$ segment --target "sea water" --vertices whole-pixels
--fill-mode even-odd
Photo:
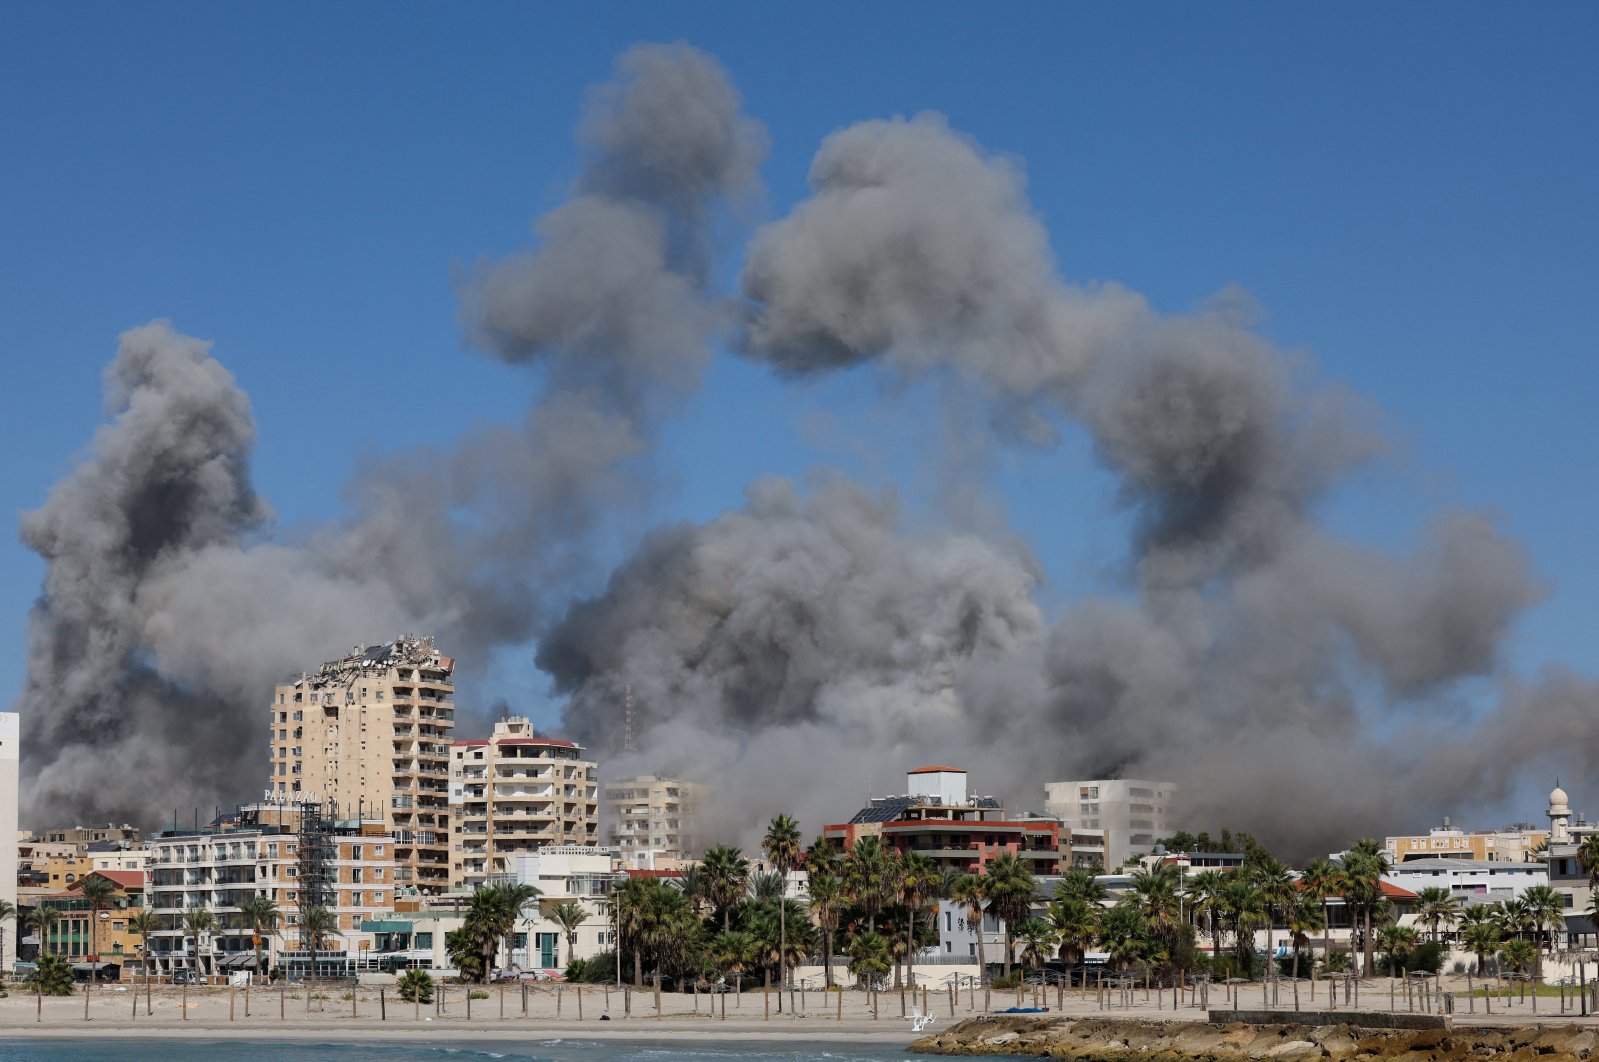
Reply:
[[[211,1062],[218,1059],[240,1062],[469,1062],[504,1059],[513,1062],[822,1062],[934,1062],[931,1058],[885,1045],[862,1048],[841,1044],[797,1041],[789,1044],[720,1041],[701,1045],[683,1041],[592,1041],[553,1039],[474,1043],[457,1047],[434,1043],[383,1042],[363,1044],[233,1040],[0,1040],[0,1062]]]

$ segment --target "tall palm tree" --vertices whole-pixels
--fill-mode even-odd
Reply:
[[[1090,871],[1080,868],[1072,868],[1056,883],[1055,899],[1077,899],[1095,905],[1102,905],[1108,898],[1108,890]]]
[[[1561,894],[1548,885],[1528,887],[1523,894],[1522,899],[1532,920],[1535,932],[1542,934],[1547,933],[1548,948],[1554,948],[1554,931],[1564,925],[1564,902]],[[1543,947],[1541,942],[1536,962],[1535,978],[1541,979]]]
[[[823,935],[824,985],[830,990],[833,986],[833,942],[845,901],[845,894],[842,883],[837,876],[830,872],[811,869],[809,881],[809,901],[810,911]]]
[[[1223,908],[1223,902],[1227,877],[1222,871],[1212,869],[1199,872],[1189,879],[1186,889],[1186,895],[1190,910],[1196,920],[1203,915],[1206,919],[1212,946],[1212,959],[1220,956],[1220,934],[1218,930],[1219,914]]]
[[[740,930],[723,932],[712,939],[710,949],[712,960],[717,968],[734,977],[735,993],[741,1000],[742,980],[745,972],[758,961],[758,943],[750,933]]]
[[[1300,896],[1295,903],[1285,909],[1285,923],[1290,936],[1293,950],[1292,975],[1294,979],[1298,979],[1299,957],[1301,948],[1308,948],[1310,933],[1325,929],[1325,919],[1317,902],[1308,896]]]
[[[1020,959],[1026,968],[1034,970],[1054,954],[1059,945],[1058,935],[1050,922],[1036,916],[1025,919],[1019,928],[1018,935],[1024,944]]]
[[[567,965],[571,963],[575,957],[575,946],[579,927],[589,919],[589,912],[579,904],[572,902],[565,902],[552,907],[546,914],[550,921],[561,929],[565,936],[568,946]],[[693,898],[685,892],[685,898],[692,904]]]
[[[217,926],[215,915],[207,908],[199,906],[190,906],[183,916],[183,924],[186,934],[194,938],[194,967],[197,974],[202,970],[200,946],[202,936],[215,930]]]
[[[783,999],[782,988],[786,983],[785,963],[787,936],[785,905],[782,901],[787,895],[787,879],[789,872],[799,865],[803,855],[800,830],[797,823],[789,815],[781,814],[771,820],[762,843],[763,851],[777,874],[782,885],[777,904],[779,916],[778,1013],[782,1013]]]
[[[113,900],[118,890],[114,882],[100,874],[90,874],[77,882],[77,888],[89,905],[90,909],[89,949],[94,956],[94,964],[91,968],[91,981],[98,983],[99,939],[99,915]]]
[[[914,990],[914,965],[915,937],[921,912],[943,883],[943,878],[930,860],[919,853],[912,852],[903,857],[900,881],[900,899],[907,909],[907,948],[906,955],[907,983]]]
[[[61,913],[57,908],[42,903],[24,915],[24,925],[39,936],[40,944],[40,955],[45,954],[48,950],[50,930],[60,921]]]
[[[1371,839],[1362,839],[1353,845],[1343,858],[1340,879],[1340,891],[1353,911],[1358,911],[1362,921],[1362,976],[1368,975],[1372,967],[1374,950],[1373,925],[1374,916],[1384,899],[1381,889],[1381,878],[1388,865],[1387,854],[1377,842]]]
[[[1227,915],[1233,935],[1234,958],[1241,976],[1249,976],[1255,951],[1255,933],[1266,918],[1266,908],[1263,895],[1250,875],[1235,872],[1227,876],[1220,905]]]
[[[1275,962],[1274,929],[1277,913],[1283,911],[1297,899],[1298,891],[1296,880],[1291,869],[1281,861],[1268,857],[1254,865],[1252,875],[1256,887],[1260,892],[1265,909],[1266,947],[1269,962]]]
[[[897,891],[897,855],[885,847],[880,837],[868,836],[858,839],[850,848],[844,861],[846,887],[854,904],[866,914],[869,930],[875,933],[877,916],[891,901]]]
[[[308,936],[311,950],[310,975],[314,977],[316,956],[322,949],[327,937],[339,935],[338,920],[334,912],[322,906],[312,906],[301,912],[300,920],[303,932]]]
[[[1599,832],[1587,834],[1578,844],[1575,855],[1578,866],[1587,874],[1590,887],[1599,889]]]
[[[1048,910],[1048,916],[1068,969],[1082,962],[1088,948],[1097,940],[1104,909],[1074,896],[1053,901]]]
[[[1174,866],[1161,865],[1152,870],[1143,870],[1134,875],[1122,902],[1132,906],[1143,916],[1145,924],[1152,936],[1157,938],[1169,953],[1176,939],[1181,918],[1181,902],[1179,897],[1180,871]]]
[[[1300,888],[1303,895],[1320,905],[1322,918],[1323,958],[1331,954],[1330,941],[1330,918],[1329,901],[1338,892],[1339,870],[1332,862],[1324,858],[1316,858],[1308,862],[1300,877]]]
[[[263,976],[262,938],[277,936],[281,915],[275,901],[265,893],[258,893],[240,904],[240,915],[246,927],[250,930],[254,955],[254,971],[256,976]]]
[[[643,989],[642,958],[643,944],[640,934],[643,906],[651,883],[649,879],[639,878],[630,878],[612,891],[608,900],[617,930],[617,943],[618,955],[625,948],[631,952],[632,958],[634,987]]]
[[[1119,906],[1106,910],[1100,926],[1099,943],[1107,952],[1114,968],[1124,970],[1145,956],[1149,944],[1147,927],[1138,911],[1131,905]]]
[[[138,949],[146,980],[150,978],[150,938],[153,933],[160,930],[162,926],[162,919],[149,909],[141,909],[130,914],[127,921],[128,930],[139,937]]]
[[[991,905],[1005,924],[1005,943],[1004,976],[1010,976],[1013,957],[1015,930],[1029,915],[1036,888],[1036,880],[1030,868],[1013,852],[1005,851],[994,857],[987,865],[986,871]]]
[[[963,907],[965,921],[975,934],[979,969],[979,979],[985,983],[988,981],[983,930],[984,908],[988,898],[988,881],[983,875],[969,874],[959,878],[950,890],[950,899]]]
[[[714,908],[721,912],[723,933],[729,931],[731,908],[748,894],[749,862],[736,847],[729,845],[718,845],[707,850],[701,863],[701,869],[706,878],[705,893]]]

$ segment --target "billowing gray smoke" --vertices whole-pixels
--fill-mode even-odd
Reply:
[[[251,795],[266,777],[259,728],[273,682],[364,643],[411,631],[430,633],[470,671],[495,646],[524,643],[589,568],[588,542],[604,522],[630,510],[658,412],[693,387],[722,313],[701,289],[715,224],[726,203],[754,193],[765,132],[739,112],[739,100],[714,60],[686,46],[637,48],[619,59],[616,80],[596,91],[580,131],[587,158],[572,199],[537,224],[542,240],[530,253],[482,267],[460,287],[469,338],[502,358],[547,366],[548,378],[521,427],[479,429],[444,450],[401,453],[361,469],[348,490],[352,515],[341,523],[268,537],[266,508],[250,489],[249,460],[255,433],[248,400],[204,344],[158,323],[128,333],[107,376],[108,422],[87,458],[24,523],[24,541],[49,563],[43,592],[34,613],[27,682],[17,704],[24,717],[30,815],[158,818],[174,807],[210,806]]]
[[[1571,767],[1591,759],[1594,683],[1558,669],[1522,682],[1503,671],[1505,635],[1540,592],[1523,552],[1482,515],[1439,512],[1408,553],[1341,541],[1317,522],[1318,503],[1386,446],[1363,407],[1253,330],[1247,296],[1227,290],[1193,313],[1162,316],[1130,290],[1063,279],[1015,161],[992,156],[936,116],[866,122],[828,136],[811,167],[811,197],[752,236],[735,298],[712,288],[713,254],[758,188],[766,141],[715,61],[682,45],[634,49],[590,99],[579,133],[586,158],[570,199],[537,222],[531,250],[471,269],[460,281],[462,327],[473,345],[543,377],[523,426],[483,430],[437,452],[404,453],[360,471],[345,522],[273,538],[249,485],[249,404],[201,344],[158,324],[129,333],[107,380],[113,414],[86,461],[25,524],[25,540],[49,561],[23,696],[34,803],[58,814],[119,815],[242,796],[259,772],[258,711],[276,676],[402,629],[433,633],[469,667],[491,648],[540,639],[537,660],[570,699],[564,722],[616,770],[679,772],[718,785],[727,836],[748,841],[755,822],[784,809],[813,827],[847,814],[869,793],[894,789],[911,762],[957,761],[1015,806],[1037,805],[1043,780],[1115,773],[1172,777],[1185,788],[1191,825],[1253,830],[1291,855],[1327,848],[1395,821],[1501,805],[1529,764]],[[818,472],[806,483],[758,481],[742,506],[703,525],[672,525],[650,533],[600,592],[557,611],[594,586],[588,546],[645,490],[654,426],[695,385],[716,338],[792,377],[872,364],[891,377],[943,385],[959,422],[991,425],[991,440],[1046,450],[1067,433],[1084,432],[1116,480],[1133,529],[1125,593],[1077,602],[1051,623],[1037,604],[1041,575],[1027,547],[1005,536],[907,525],[895,499]],[[631,689],[644,753],[621,758],[620,702]]]
[[[1525,556],[1484,517],[1442,512],[1408,557],[1337,541],[1314,522],[1317,500],[1385,446],[1358,402],[1322,383],[1250,328],[1247,299],[1229,290],[1194,314],[1163,317],[1122,287],[1072,285],[1059,277],[1015,163],[990,156],[935,115],[852,126],[826,139],[811,168],[812,197],[756,233],[745,261],[743,352],[796,376],[876,361],[899,378],[947,378],[978,399],[1000,438],[1041,446],[1065,431],[1086,430],[1136,519],[1128,597],[1079,602],[1051,627],[1012,620],[1004,637],[963,637],[961,616],[1031,616],[1032,580],[982,575],[970,556],[958,564],[887,523],[870,536],[839,533],[826,494],[773,515],[761,499],[702,528],[678,528],[648,543],[602,595],[575,607],[545,642],[539,659],[573,695],[567,722],[592,742],[613,741],[617,689],[631,684],[655,765],[733,781],[746,820],[787,808],[817,820],[846,813],[874,770],[882,791],[913,760],[958,760],[1020,804],[1037,804],[1042,780],[1114,774],[1172,777],[1184,785],[1194,826],[1247,828],[1300,854],[1391,823],[1396,806],[1417,817],[1492,805],[1511,792],[1512,772],[1482,772],[1474,741],[1537,724],[1546,695],[1568,705],[1593,692],[1566,676],[1558,691],[1519,687],[1482,718],[1478,678],[1501,680],[1501,645],[1516,616],[1540,596]],[[1528,759],[1569,756],[1545,726],[1545,741],[1518,740]],[[935,652],[859,656],[853,645],[936,647]],[[989,543],[987,559],[1032,569],[1013,549]],[[830,563],[820,568],[800,543],[827,543]]]

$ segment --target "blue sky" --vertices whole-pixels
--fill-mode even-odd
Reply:
[[[935,109],[990,148],[1020,157],[1066,277],[1117,280],[1176,310],[1236,283],[1260,300],[1269,334],[1379,405],[1402,445],[1391,459],[1329,501],[1329,520],[1359,539],[1401,545],[1439,504],[1491,510],[1528,547],[1550,595],[1516,630],[1513,663],[1529,670],[1550,659],[1598,671],[1590,614],[1599,579],[1589,544],[1599,505],[1593,489],[1599,223],[1599,71],[1591,57],[1599,15],[1594,5],[1151,5],[751,4],[11,5],[0,45],[0,341],[7,372],[0,407],[12,441],[0,488],[13,533],[0,540],[0,688],[18,688],[40,564],[15,541],[14,514],[39,504],[98,422],[98,376],[122,329],[158,316],[209,340],[252,395],[259,424],[256,481],[286,526],[338,515],[341,487],[361,457],[449,439],[475,420],[507,421],[528,403],[529,379],[461,346],[451,269],[526,244],[529,221],[558,201],[577,167],[571,132],[586,87],[607,76],[613,56],[639,40],[687,40],[718,56],[772,136],[766,214],[782,214],[804,191],[806,165],[823,135],[860,119]],[[877,483],[897,483],[920,512],[918,401],[886,411],[863,372],[797,388],[723,356],[690,409],[668,427],[651,519],[703,519],[737,503],[751,478],[836,462]],[[1080,438],[1056,452],[1005,456],[996,489],[1048,572],[1050,605],[1117,583],[1127,526]],[[507,661],[482,697],[510,696],[552,719],[529,654]]]

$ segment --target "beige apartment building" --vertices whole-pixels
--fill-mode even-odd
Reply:
[[[574,743],[540,736],[527,717],[509,716],[498,721],[489,739],[453,743],[450,762],[451,842],[450,884],[453,889],[474,888],[496,878],[514,876],[517,857],[551,845],[596,845],[599,813],[595,763],[583,758],[583,749]]]
[[[1452,858],[1461,860],[1521,863],[1541,858],[1549,839],[1549,830],[1528,824],[1516,824],[1492,831],[1463,831],[1445,817],[1441,826],[1434,827],[1426,835],[1390,836],[1384,840],[1391,864],[1426,859]]]
[[[333,804],[338,815],[354,819],[383,818],[394,840],[395,879],[401,889],[433,894],[447,889],[450,879],[449,820],[449,754],[454,725],[453,660],[439,653],[431,638],[406,635],[390,643],[361,647],[275,688],[271,710],[271,743],[267,794],[274,799],[294,799]]]
[[[694,827],[699,806],[704,797],[703,786],[678,779],[645,775],[613,780],[602,785],[602,818],[606,844],[617,849],[625,865],[634,865],[646,853],[652,853],[654,858],[670,860],[696,857],[700,850]]]

